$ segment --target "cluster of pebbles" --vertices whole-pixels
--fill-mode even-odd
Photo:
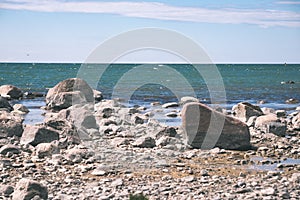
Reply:
[[[20,105],[12,107],[4,98],[0,98],[0,199],[103,199],[127,199],[135,197],[141,199],[145,198],[150,199],[299,199],[300,193],[300,113],[299,109],[291,113],[281,110],[263,109],[248,103],[241,103],[235,106],[231,112],[222,111],[244,122],[249,127],[251,148],[242,151],[224,149],[217,147],[208,150],[198,149],[186,143],[186,132],[181,126],[168,126],[157,121],[154,117],[156,112],[179,106],[173,111],[174,116],[180,116],[179,110],[184,103],[198,101],[193,98],[183,98],[181,105],[177,103],[171,103],[160,106],[155,104],[150,110],[140,106],[126,107],[116,100],[102,100],[95,104],[78,102],[75,106],[70,97],[73,92],[60,90],[60,96],[53,98],[48,94],[46,98],[47,110],[43,123],[34,125],[22,124],[22,110],[27,110]],[[83,95],[75,91],[76,95],[82,100],[86,100]]]

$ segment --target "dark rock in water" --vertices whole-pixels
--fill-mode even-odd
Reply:
[[[23,127],[22,123],[23,119],[10,113],[8,113],[3,111],[1,112],[0,113],[0,138],[4,138],[16,136],[21,137],[21,136],[23,132]]]
[[[0,96],[0,110],[4,109],[10,112],[11,110],[12,112],[13,108],[7,100],[7,99],[4,98]]]
[[[288,81],[284,82],[286,81],[283,81],[280,83],[282,84],[295,84],[295,81],[290,80]]]
[[[24,144],[30,144],[33,146],[35,146],[41,143],[49,143],[55,140],[59,140],[59,133],[55,130],[49,127],[47,127],[43,125],[27,125],[24,130],[23,134],[21,138],[21,143]]]
[[[279,117],[286,117],[287,114],[285,110],[276,110],[276,112],[275,112],[278,118]]]
[[[175,118],[179,115],[178,114],[177,112],[168,112],[170,113],[166,113],[165,116],[173,118]]]
[[[0,95],[10,96],[10,98],[14,99],[18,99],[22,97],[23,96],[23,92],[18,88],[12,85],[4,85],[0,86]]]
[[[235,116],[245,122],[252,116],[259,116],[263,115],[263,113],[259,106],[256,106],[251,104],[247,102],[241,102],[243,103],[239,103],[232,108],[232,109],[235,113]]]
[[[48,192],[47,188],[39,183],[39,182],[28,179],[22,179],[17,183],[14,193],[13,191],[13,195],[12,200],[27,200],[35,198],[35,196],[38,196],[40,198],[45,200],[48,199]]]
[[[55,109],[59,110],[67,108],[75,104],[82,103],[90,102],[94,102],[94,93],[90,86],[83,80],[78,78],[72,78],[62,81],[48,91],[46,98],[46,103],[49,109]]]
[[[288,104],[296,104],[300,102],[296,99],[291,98],[291,99],[286,100],[285,102]]]
[[[15,154],[19,154],[20,152],[20,150],[17,146],[9,144],[7,145],[5,145],[0,148],[0,154],[5,155],[9,152]]]
[[[15,104],[13,107],[14,111],[20,112],[23,113],[28,113],[29,111],[27,107],[21,104]]]
[[[203,104],[199,103],[189,103],[184,106],[182,113],[182,124],[187,140],[188,144],[195,148],[210,149],[216,147],[227,149],[239,149],[244,150],[250,148],[250,134],[247,125],[239,120],[229,116],[227,116],[214,110]]]
[[[25,92],[23,95],[24,98],[28,99],[32,99],[40,97],[45,97],[45,93],[35,92]]]
[[[269,133],[272,133],[279,136],[285,136],[287,128],[286,124],[278,122],[270,122],[267,126],[267,130],[265,130]]]
[[[166,103],[162,105],[162,108],[168,108],[177,107],[180,105],[176,102],[169,102],[171,103]]]

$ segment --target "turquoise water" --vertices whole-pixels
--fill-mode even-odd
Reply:
[[[260,100],[266,101],[269,107],[294,107],[298,105],[289,105],[285,104],[285,100],[292,98],[300,100],[300,64],[291,64],[287,65],[273,64],[222,64],[217,66],[225,86],[227,105],[232,105],[241,101],[248,101],[254,103]],[[42,92],[46,93],[48,88],[52,87],[60,81],[72,77],[76,77],[81,64],[54,64],[38,63],[34,64],[30,63],[0,63],[0,85],[7,84],[12,84],[19,87],[25,91]],[[126,72],[127,72],[140,66],[136,64],[113,64],[107,68],[102,77],[95,77],[100,79],[97,89],[103,92],[105,98],[110,98],[118,81],[123,77]],[[157,84],[148,84],[143,86],[141,85],[137,88],[132,97],[132,101],[143,102],[159,101],[164,102],[177,100],[172,90]],[[181,64],[173,64],[168,66],[175,70],[184,77],[194,89],[198,98],[204,102],[210,103],[210,93],[207,88],[204,80],[191,65]],[[146,69],[144,72],[135,74],[133,79],[123,83],[123,90],[132,90],[131,86],[135,80],[142,79],[148,79],[150,83],[152,77],[147,76],[148,73]],[[177,81],[171,83],[182,96],[191,94],[185,94],[186,88]],[[151,70],[161,70],[165,65],[146,65]],[[282,81],[290,81],[291,79],[296,84],[281,84]],[[95,69],[101,69],[105,65],[97,65]],[[166,76],[164,81],[172,80],[172,77]]]

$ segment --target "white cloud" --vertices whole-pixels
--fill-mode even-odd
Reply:
[[[300,5],[300,2],[298,1],[278,1],[277,4],[281,4],[292,5]]]
[[[44,12],[69,12],[92,13],[97,13],[116,14],[129,17],[146,18],[150,19],[167,20],[198,22],[210,23],[233,24],[253,24],[265,27],[275,26],[300,27],[300,13],[288,11],[270,10],[248,9],[210,9],[195,7],[185,7],[173,6],[162,3],[152,2],[100,2],[92,1],[88,2],[78,1],[70,1],[56,0],[52,1],[48,0],[8,0],[3,3],[0,3],[0,8],[18,10],[26,10]],[[284,1],[280,3],[299,3],[292,1]]]

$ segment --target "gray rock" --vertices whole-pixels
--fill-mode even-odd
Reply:
[[[269,188],[264,189],[259,192],[264,196],[268,196],[276,194],[274,193],[276,192],[274,188],[269,187]]]
[[[28,200],[34,198],[37,196],[40,198],[45,200],[48,199],[48,191],[47,187],[46,187],[39,183],[39,182],[28,179],[22,179],[17,183],[14,193],[13,191],[13,195],[12,200]]]
[[[8,196],[14,192],[14,188],[12,186],[8,185],[0,185],[0,197],[1,195],[1,194],[5,196]]]
[[[124,185],[123,184],[123,179],[121,178],[119,178],[115,180],[111,183],[111,186],[116,187]]]
[[[91,128],[98,129],[98,124],[97,126],[96,120],[93,114],[93,107],[92,109],[90,104],[89,106],[88,104],[86,105],[75,105],[67,109],[68,114],[67,119],[68,120],[73,123],[79,129],[82,127],[89,129]]]
[[[27,107],[21,104],[15,104],[13,107],[14,111],[17,111],[23,113],[28,113],[29,111]]]
[[[232,108],[232,109],[234,112],[236,117],[240,119],[245,122],[252,116],[259,116],[263,115],[263,113],[259,106],[256,106],[251,104],[247,102],[241,102],[243,103],[239,103]]]
[[[108,118],[112,116],[113,116],[114,112],[115,114],[115,109],[112,107],[99,107],[101,108],[97,109],[97,116],[99,116],[101,118]]]
[[[19,148],[20,147],[18,147],[14,145],[8,144],[9,145],[5,145],[0,148],[0,154],[5,155],[9,152],[13,154],[19,154],[21,152]]]
[[[247,122],[247,126],[249,127],[253,127],[255,124],[255,122],[257,118],[257,116],[253,116],[249,118]]]
[[[96,169],[92,171],[91,174],[97,176],[102,176],[106,175],[106,171],[100,169]]]
[[[11,111],[13,110],[13,108],[7,100],[7,99],[4,98],[0,96],[0,110],[4,110]]]
[[[200,171],[201,176],[209,176],[209,174],[207,170],[204,169]]]
[[[47,105],[49,109],[58,110],[65,109],[73,105],[78,104],[83,104],[87,101],[86,100],[83,93],[79,91],[74,91],[70,92],[61,92],[55,95]]]
[[[118,138],[114,138],[111,142],[112,145],[117,147],[123,145],[127,145],[131,142],[126,138],[122,138],[116,137]]]
[[[188,183],[194,182],[196,179],[193,175],[189,176],[188,176],[181,178],[181,181]]]
[[[77,78],[71,78],[60,82],[55,86],[48,91],[46,98],[46,104],[49,109],[54,109],[59,110],[67,108],[71,106],[79,103],[94,102],[94,95],[93,91],[90,87],[84,80]]]
[[[295,116],[293,117],[292,121],[293,129],[298,130],[300,130],[300,112]]]
[[[279,136],[285,136],[287,128],[286,124],[278,122],[269,122],[271,123],[267,124],[267,131],[268,133],[272,133]]]
[[[272,108],[262,107],[264,108],[261,108],[262,111],[264,115],[271,114],[271,113],[274,114],[277,112]]]
[[[76,163],[78,163],[82,161],[82,159],[87,159],[93,155],[94,153],[90,151],[86,148],[79,145],[74,148],[66,150],[65,154],[65,158],[70,161]]]
[[[185,105],[183,104],[194,102],[198,103],[200,101],[198,99],[194,97],[186,96],[187,97],[182,97],[180,100],[180,104]]]
[[[97,101],[101,101],[103,98],[102,92],[101,92],[97,90],[94,90],[93,88],[93,96],[96,102]]]
[[[144,123],[144,119],[139,116],[136,115],[132,117],[132,122],[133,120],[134,124],[143,124]]]
[[[275,115],[276,113],[277,117],[286,117],[287,114],[285,110],[276,110]]]
[[[300,183],[300,173],[295,173],[293,174],[292,175],[290,181],[291,179],[291,181],[296,183]]]
[[[61,148],[67,148],[65,147],[69,144],[79,144],[81,143],[81,139],[79,136],[78,130],[77,129],[73,123],[66,120],[60,119],[54,119],[48,118],[50,119],[45,119],[45,123],[44,123],[46,127],[50,127],[58,132],[61,137],[63,141],[59,140],[60,141],[59,146]]]
[[[188,144],[195,148],[211,149],[212,148],[217,147],[225,149],[247,149],[251,146],[250,143],[250,135],[249,130],[246,124],[236,119],[218,112],[217,112],[205,105],[200,103],[189,103],[184,106],[182,113],[182,125]]]
[[[155,136],[157,139],[163,136],[175,137],[177,134],[177,132],[175,128],[173,127],[164,127],[160,129],[158,133],[155,134]]]
[[[59,153],[59,149],[57,145],[53,142],[51,143],[42,143],[38,144],[35,148],[36,150],[36,154],[39,158],[43,158],[47,156],[52,156],[52,154],[57,153]]]
[[[21,136],[23,132],[23,127],[22,123],[23,119],[18,116],[16,116],[13,114],[2,111],[1,113],[0,111],[0,138],[4,138],[16,136],[21,137]]]
[[[59,133],[55,130],[49,127],[47,127],[43,125],[27,125],[25,128],[20,142],[23,144],[31,144],[32,146],[36,146],[41,143],[49,143],[55,140],[59,140]]]
[[[177,139],[173,137],[165,136],[160,137],[157,141],[156,139],[156,146],[163,146],[161,147],[166,146],[170,144],[173,145],[177,143],[178,143]]]
[[[23,96],[23,92],[18,88],[12,85],[4,85],[0,86],[0,95],[4,95],[5,96],[9,95],[12,99],[18,99]]]
[[[147,136],[145,137],[141,137],[137,139],[136,140],[132,145],[135,147],[146,148],[152,148],[156,146],[156,142],[155,141],[152,137],[147,137]]]
[[[169,102],[171,103],[166,103],[162,105],[162,108],[168,108],[177,107],[180,105],[176,102]]]
[[[278,118],[277,118],[276,114],[270,114],[266,115],[257,117],[256,121],[255,122],[255,127],[261,129],[261,130],[265,130],[268,124],[270,124],[272,122],[278,122]]]

